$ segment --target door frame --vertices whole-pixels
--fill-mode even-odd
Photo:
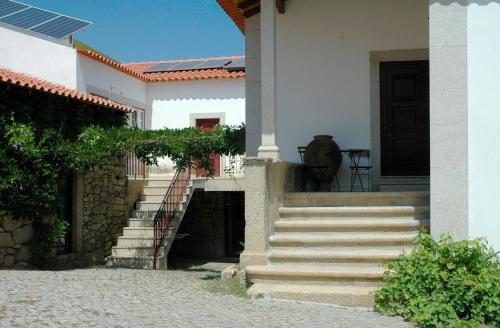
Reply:
[[[381,119],[380,114],[381,110],[380,91],[381,87],[380,74],[380,63],[384,62],[405,61],[429,60],[429,49],[411,49],[407,50],[370,51],[370,100],[371,148],[372,170],[372,191],[380,191],[381,183],[383,184],[381,172]]]

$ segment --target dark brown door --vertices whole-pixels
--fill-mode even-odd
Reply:
[[[381,84],[381,170],[383,176],[428,176],[430,171],[429,118],[429,61],[410,61],[408,62],[385,62],[380,64]]]

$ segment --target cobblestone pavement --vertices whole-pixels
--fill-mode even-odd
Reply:
[[[0,327],[281,327],[411,327],[398,318],[387,318],[368,311],[343,308],[327,305],[260,299],[252,300],[230,295],[217,294],[206,290],[211,278],[217,273],[206,269],[197,269],[185,271],[151,271],[120,269],[93,268],[64,271],[12,271],[0,270]]]

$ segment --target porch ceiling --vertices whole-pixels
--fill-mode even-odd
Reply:
[[[245,25],[245,19],[254,16],[260,12],[260,0],[216,0],[219,4],[232,19],[238,27],[242,33],[244,33]],[[281,14],[285,13],[285,0],[276,0],[276,5],[277,11]]]

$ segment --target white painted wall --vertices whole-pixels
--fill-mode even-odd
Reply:
[[[152,129],[171,128],[182,128],[190,126],[190,115],[204,113],[225,113],[225,122],[220,122],[229,125],[237,125],[245,121],[245,84],[244,79],[229,79],[227,80],[201,80],[185,82],[174,82],[152,83],[148,84],[148,104],[152,109]],[[207,118],[212,117],[208,114]]]
[[[310,1],[288,0],[286,8],[286,14],[277,16],[277,68],[278,144],[283,159],[287,161],[298,162],[297,146],[306,146],[316,134],[331,134],[341,148],[371,148],[370,125],[370,51],[374,51],[428,48],[428,1],[422,0],[316,0],[313,5]]]
[[[486,0],[474,0],[469,2],[467,13],[468,71],[468,120],[469,132],[468,136],[469,156],[469,236],[474,237],[482,237],[486,236],[490,243],[496,250],[500,250],[500,222],[497,205],[500,194],[500,177],[496,172],[500,164],[500,139],[498,127],[500,120],[500,62],[500,2]]]
[[[111,100],[117,101],[126,105],[142,108],[148,110],[146,107],[147,100],[146,91],[146,83],[134,77],[130,76],[99,62],[82,55],[78,55],[78,69],[77,86],[79,90],[90,93],[94,93],[108,98]]]
[[[227,79],[225,80],[201,80],[181,82],[172,82],[150,83],[147,88],[148,108],[152,108],[152,116],[146,118],[146,122],[150,122],[152,129],[171,128],[182,128],[195,126],[193,118],[208,118],[221,117],[220,124],[233,125],[238,125],[245,122],[245,79]],[[171,171],[172,163],[166,159],[160,161],[160,170],[151,169],[151,173],[165,173]]]
[[[69,88],[76,89],[77,84],[76,79],[77,55],[75,49],[67,45],[51,41],[16,31],[0,26],[0,66],[15,71],[27,74],[52,82],[63,85]]]

